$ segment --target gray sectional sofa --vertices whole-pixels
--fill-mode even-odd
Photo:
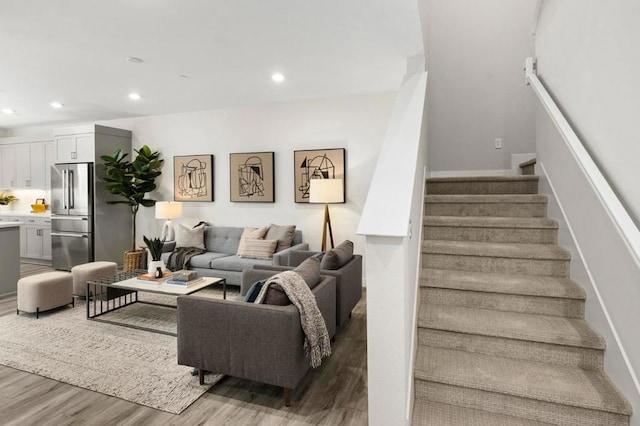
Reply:
[[[225,278],[228,284],[240,286],[242,273],[246,269],[251,269],[256,265],[272,266],[285,265],[288,261],[289,252],[296,250],[308,250],[308,244],[302,242],[302,232],[296,229],[293,241],[290,247],[275,253],[272,260],[245,258],[236,255],[244,229],[243,227],[212,226],[205,226],[204,237],[205,248],[208,252],[193,257],[187,265],[188,269],[195,271],[201,276]],[[175,249],[175,242],[165,242],[162,258],[166,263],[171,251]]]

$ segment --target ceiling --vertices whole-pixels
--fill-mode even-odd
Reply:
[[[0,0],[0,109],[12,108],[15,114],[0,113],[0,128],[6,128],[163,114],[245,105],[386,91],[398,89],[405,70],[406,58],[422,51],[417,0],[68,0],[63,2],[46,0]],[[286,80],[279,84],[272,81],[271,74],[281,72]],[[132,91],[143,96],[138,102],[127,98]],[[49,105],[54,100],[65,106],[56,110]],[[142,58],[142,63],[128,62],[127,57]]]

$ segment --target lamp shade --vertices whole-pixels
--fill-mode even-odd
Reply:
[[[342,179],[310,179],[309,200],[310,203],[340,203],[344,202],[344,187]]]
[[[182,216],[182,202],[156,202],[155,207],[155,219],[173,219],[178,218]]]

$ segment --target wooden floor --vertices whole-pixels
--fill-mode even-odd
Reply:
[[[354,310],[352,319],[337,333],[332,356],[317,369],[310,372],[294,392],[291,407],[285,407],[282,398],[282,389],[276,387],[230,377],[224,379],[178,416],[174,415],[7,367],[0,365],[0,424],[7,425],[163,425],[303,425],[309,424],[336,425],[367,425],[366,314],[365,295]],[[16,296],[0,298],[0,315],[15,315]]]

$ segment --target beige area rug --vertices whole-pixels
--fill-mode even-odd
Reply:
[[[0,316],[0,364],[160,410],[175,414],[179,414],[195,401],[220,379],[222,375],[207,375],[205,386],[199,386],[197,377],[191,375],[191,367],[177,365],[177,346],[176,337],[87,320],[84,301],[71,308],[66,308],[41,315],[39,319],[27,314]],[[165,329],[175,327],[175,309],[138,304],[118,310],[118,317],[134,324],[136,315],[142,315],[145,326],[158,326]]]

